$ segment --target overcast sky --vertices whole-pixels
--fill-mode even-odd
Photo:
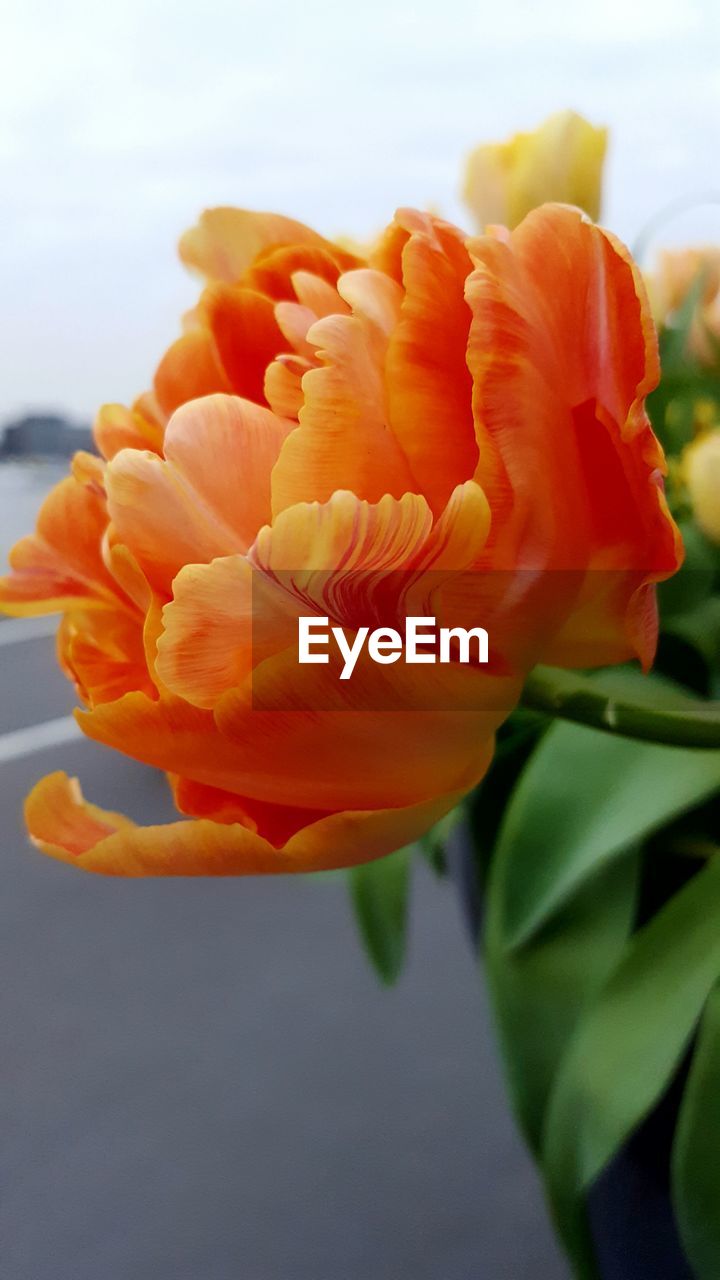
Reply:
[[[432,205],[461,220],[457,191],[463,157],[476,141],[502,137],[568,105],[613,128],[604,220],[630,241],[656,209],[676,197],[720,189],[720,6],[717,0],[610,0],[589,4],[560,0],[314,0],[203,0],[125,0],[116,6],[87,1],[3,0],[0,58],[0,307],[0,420],[27,408],[57,408],[87,419],[103,400],[127,401],[148,384],[157,358],[177,332],[179,315],[198,292],[175,258],[177,236],[207,204],[230,203],[281,210],[311,222],[324,232],[368,236],[401,204]],[[720,209],[709,205],[670,224],[663,239],[720,239]]]

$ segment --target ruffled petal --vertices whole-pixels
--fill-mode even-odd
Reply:
[[[257,668],[243,689],[223,694],[213,714],[163,693],[157,702],[138,692],[76,715],[82,731],[88,736],[142,762],[245,797],[326,811],[411,804],[445,792],[469,790],[484,773],[492,754],[492,734],[519,697],[520,683],[490,677],[466,667],[442,666],[424,668],[421,685],[415,668],[394,667],[395,677],[373,664],[359,664],[350,681],[339,681],[337,667],[298,667],[297,652],[287,651]],[[357,710],[375,704],[377,711]],[[284,710],[257,710],[268,705]]]
[[[309,330],[318,318],[311,309],[296,302],[286,301],[275,304],[275,310],[276,320],[288,347],[298,355],[315,363],[315,349],[312,344],[308,342],[306,336]]]
[[[238,823],[252,831],[260,833],[276,848],[282,847],[290,837],[303,828],[329,815],[324,811],[295,808],[274,803],[267,804],[173,775],[168,776],[175,804],[180,813],[193,818],[209,818],[213,821],[226,824]]]
[[[202,310],[225,374],[229,390],[258,403],[264,403],[264,378],[267,365],[288,346],[275,318],[275,304],[261,293],[245,287],[217,285],[205,292],[202,302]]]
[[[153,587],[168,597],[173,578],[186,563],[209,562],[216,557],[244,551],[243,542],[237,533],[215,517],[214,513],[199,503],[192,485],[175,468],[153,454],[134,450],[123,450],[110,462],[107,479],[109,511],[118,537],[129,548]]]
[[[243,765],[233,744],[219,734],[211,712],[193,707],[185,701],[163,692],[157,701],[140,692],[131,692],[116,701],[97,706],[90,711],[77,711],[76,716],[81,729],[88,737],[112,747],[129,756],[166,772],[175,773],[241,795],[247,794]]]
[[[166,431],[165,457],[188,481],[204,506],[236,533],[244,548],[250,545],[259,530],[270,518],[270,485],[271,473],[284,441],[295,424],[278,417],[267,409],[237,397],[217,395],[186,405],[174,415]]]
[[[481,564],[492,521],[491,509],[485,493],[473,479],[456,486],[427,540],[418,567],[436,572],[442,570],[461,571]]]
[[[282,417],[296,420],[304,402],[302,379],[304,375],[315,364],[295,355],[283,355],[269,365],[265,373],[264,394],[265,398],[272,411]]]
[[[154,394],[163,416],[167,419],[177,408],[196,398],[219,392],[231,393],[234,389],[232,381],[225,371],[212,335],[206,327],[200,326],[193,328],[172,344],[160,362],[154,378]]]
[[[361,499],[353,492],[338,490],[325,502],[300,503],[281,512],[271,524],[261,529],[250,553],[251,562],[264,573],[302,571],[304,591],[308,573],[323,571],[349,572],[354,570],[371,571],[411,568],[430,532],[432,519],[426,500],[420,495],[408,493],[397,499],[387,494],[374,504]]]
[[[261,530],[248,558],[233,556],[213,560],[209,565],[192,564],[181,570],[173,584],[173,600],[164,608],[164,633],[159,641],[158,674],[171,691],[198,707],[213,707],[223,693],[244,683],[258,663],[297,644],[297,617],[314,606],[319,613],[326,609],[341,621],[358,599],[358,578],[403,568],[420,554],[430,531],[431,518],[425,500],[412,494],[398,501],[387,497],[374,507],[345,492],[336,494],[327,504],[301,504],[282,513],[273,525]]]
[[[93,436],[100,453],[108,460],[123,448],[148,449],[158,454],[162,454],[163,429],[157,423],[145,418],[138,410],[129,410],[120,404],[106,404],[101,407],[93,425]]]
[[[273,514],[297,503],[316,500],[324,503],[337,489],[350,489],[359,497],[375,503],[387,492],[397,497],[417,489],[406,460],[386,422],[384,367],[387,338],[374,320],[360,313],[328,316],[314,324],[306,335],[323,367],[309,370],[303,378],[304,403],[299,412],[299,427],[287,438],[272,476]]]
[[[196,706],[211,708],[223,692],[243,682],[252,670],[253,596],[252,569],[245,557],[238,555],[215,559],[208,565],[197,564],[185,565],[173,582],[173,599],[163,610],[163,632],[158,641],[157,671],[168,690]]]
[[[276,301],[296,298],[295,278],[298,274],[311,275],[313,279],[325,282],[330,290],[340,274],[360,265],[359,258],[326,241],[324,246],[301,244],[294,244],[262,251],[244,275],[244,283]]]
[[[279,850],[255,832],[240,824],[224,824],[202,819],[141,828],[119,814],[103,810],[84,800],[77,781],[57,772],[41,780],[26,799],[25,819],[34,846],[62,861],[91,872],[129,876],[170,875],[234,875],[306,872],[349,866],[380,857],[415,840],[455,805],[461,796],[450,794],[416,806],[375,811],[357,811],[333,814],[302,828]]]
[[[113,701],[132,690],[140,690],[152,697],[157,695],[147,666],[141,616],[133,617],[118,610],[74,610],[61,621],[57,639],[58,660],[62,670],[72,680],[81,701],[90,706]]]
[[[298,270],[292,274],[292,284],[296,298],[303,305],[307,307],[319,318],[332,314],[349,314],[350,308],[338,293],[335,283],[331,284],[326,279],[305,270]]]
[[[429,599],[447,577],[476,563],[481,556],[489,524],[489,510],[482,491],[471,481],[456,491],[437,525],[433,529],[425,498],[408,494],[398,501],[387,496],[373,506],[344,491],[337,494],[326,504],[301,504],[280,514],[273,526],[262,529],[247,561],[239,556],[215,560],[209,565],[186,565],[173,582],[173,600],[164,609],[164,633],[159,641],[158,674],[169,690],[196,706],[211,708],[225,691],[242,685],[256,665],[273,655],[297,647],[298,617],[312,609],[342,625],[404,625],[408,591],[413,601]],[[423,692],[418,689],[418,705],[423,705]]]
[[[213,714],[221,734],[235,744],[237,763],[244,773],[243,794],[269,802],[278,798],[277,778],[282,778],[282,803],[330,810],[410,804],[447,791],[468,791],[484,773],[492,754],[493,734],[517,701],[522,682],[496,677],[460,664],[411,667],[399,662],[391,668],[376,665],[364,652],[348,681],[339,679],[342,663],[331,646],[329,666],[299,666],[296,647],[259,665],[243,688],[230,691],[220,699]]]
[[[548,206],[529,215],[516,231],[473,241],[470,248],[477,267],[467,282],[466,293],[473,314],[468,357],[474,380],[474,402],[480,457],[477,474],[491,501],[500,470],[506,475],[512,495],[511,508],[497,526],[501,540],[495,546],[495,566],[627,573],[625,610],[641,584],[669,576],[678,565],[679,539],[662,494],[663,457],[644,412],[643,398],[658,382],[656,342],[644,289],[626,250],[612,237],[569,208]],[[638,636],[623,612],[615,618],[627,645],[630,630]],[[641,656],[646,662],[654,640],[646,635]]]
[[[369,321],[388,339],[396,327],[400,316],[403,299],[403,291],[397,283],[383,273],[367,268],[346,272],[338,281],[337,286],[338,295],[341,305],[335,309],[335,314],[343,314],[342,302],[347,303],[347,309],[365,317]]]
[[[128,546],[155,587],[168,593],[173,576],[187,563],[208,563],[217,557],[245,551],[259,528],[270,516],[270,474],[281,445],[292,425],[261,407],[235,397],[217,395],[193,402],[176,411],[165,432],[165,460],[146,452],[124,450],[107,466],[108,509],[120,540]]]
[[[84,609],[125,607],[127,603],[103,561],[102,544],[108,521],[104,493],[94,480],[86,484],[72,474],[55,486],[40,508],[35,533],[20,540],[10,552],[9,559],[12,573],[0,581],[0,610],[15,616],[51,613],[78,607]]]
[[[404,453],[419,490],[425,494],[434,512],[441,511],[456,485],[473,476],[479,459],[472,414],[472,382],[466,360],[470,315],[463,288],[473,264],[459,234],[438,219],[401,210],[396,219],[409,233],[401,255],[404,295],[399,320],[390,337],[386,367],[390,426]]]
[[[323,249],[326,243],[320,235],[301,223],[278,214],[257,212],[229,207],[218,207],[204,211],[197,225],[182,236],[179,248],[181,260],[189,267],[197,271],[211,281],[235,283],[260,254],[274,246],[308,245]]]

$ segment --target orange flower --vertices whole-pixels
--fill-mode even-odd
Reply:
[[[108,461],[77,455],[71,477],[46,500],[35,534],[15,547],[0,602],[11,613],[61,610],[60,657],[87,708],[77,718],[88,736],[166,771],[183,821],[144,829],[84,802],[76,783],[57,773],[39,782],[26,803],[27,826],[37,847],[76,866],[116,874],[217,874],[309,870],[368,861],[416,838],[481,778],[492,756],[494,732],[515,706],[527,671],[539,660],[582,665],[652,657],[656,636],[653,584],[676,569],[680,545],[662,493],[663,458],[644,413],[643,400],[658,378],[655,338],[640,277],[620,244],[571,209],[549,206],[530,215],[515,232],[470,239],[445,222],[410,210],[399,213],[364,267],[296,224],[266,216],[215,210],[183,242],[183,257],[214,279],[193,318],[190,344],[164,358],[153,396],[124,417],[116,408],[101,415],[98,438]],[[333,667],[299,667],[292,639],[298,614],[325,616],[351,636],[368,617],[385,624],[416,612],[467,623],[468,613],[489,631],[492,658],[486,668],[461,664],[378,667],[363,659],[347,683]],[[211,367],[226,383],[203,382]]]

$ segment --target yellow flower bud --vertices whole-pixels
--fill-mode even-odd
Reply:
[[[512,229],[534,208],[547,201],[568,203],[580,207],[595,221],[600,215],[602,172],[607,143],[607,129],[595,127],[574,111],[566,110],[553,115],[534,131],[517,134],[507,142],[481,145],[471,153],[467,165],[463,195],[466,203],[482,228],[489,224],[499,223]]]
[[[720,427],[701,435],[686,448],[683,457],[684,477],[690,496],[696,521],[703,532],[712,542],[720,544]]]

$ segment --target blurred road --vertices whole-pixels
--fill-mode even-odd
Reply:
[[[567,1270],[551,1238],[535,1177],[507,1114],[483,989],[450,890],[419,870],[415,885],[410,962],[397,989],[380,991],[357,945],[342,880],[115,881],[80,875],[29,850],[21,829],[21,798],[35,779],[57,766],[79,775],[88,796],[147,822],[171,816],[163,778],[68,733],[71,692],[53,666],[52,640],[39,624],[0,622],[0,812],[3,818],[2,985],[0,1012],[4,1034],[0,1229],[3,1280],[567,1280]]]

